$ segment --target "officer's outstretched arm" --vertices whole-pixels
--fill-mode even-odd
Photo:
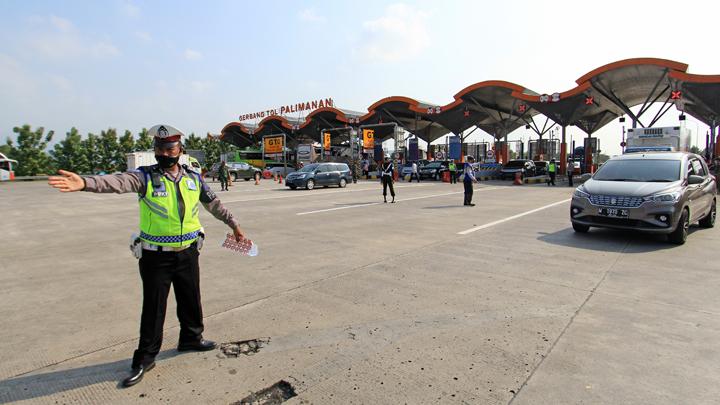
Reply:
[[[48,184],[53,187],[58,189],[62,192],[72,192],[79,191],[83,190],[85,186],[85,182],[82,177],[75,173],[63,170],[59,170],[58,173],[61,176],[50,176],[48,180]]]

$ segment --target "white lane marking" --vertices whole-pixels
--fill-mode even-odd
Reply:
[[[293,198],[315,196],[329,194],[335,194],[339,192],[345,193],[367,191],[376,191],[382,189],[379,187],[372,187],[374,188],[354,189],[339,191],[335,190],[321,191],[314,191],[308,190],[304,193],[303,190],[287,190],[286,193],[292,193],[292,195],[286,195],[266,197],[254,198],[221,200],[223,204],[239,202],[248,202],[270,200],[276,199]],[[432,185],[421,185],[417,186],[398,186],[395,188],[424,187]],[[223,193],[218,196],[222,197]]]
[[[366,203],[354,205],[324,209],[298,213],[296,215],[300,216],[305,215],[339,210],[363,207],[371,206],[373,205],[386,204],[383,202],[375,202],[371,203]],[[431,195],[407,198],[400,200],[396,200],[395,204],[396,203],[422,199],[429,198],[451,195],[459,194],[463,194],[464,190],[459,192],[451,192]],[[502,187],[480,187],[475,189],[475,191],[486,191],[498,189]]]
[[[561,201],[560,201],[538,208],[515,215],[499,220],[495,221],[482,225],[471,228],[457,233],[457,234],[462,235],[466,235],[473,232],[484,229],[509,221],[543,210],[552,207],[571,201],[571,199],[566,199]]]

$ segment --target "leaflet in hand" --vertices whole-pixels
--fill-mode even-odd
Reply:
[[[246,256],[258,256],[258,249],[257,245],[252,242],[252,240],[245,238],[238,242],[233,234],[229,233],[226,236],[226,237],[221,246],[224,248],[231,250]]]

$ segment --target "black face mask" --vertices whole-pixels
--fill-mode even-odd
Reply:
[[[160,167],[164,169],[168,169],[171,168],[178,163],[179,159],[179,156],[173,157],[159,155],[155,155],[155,157]]]

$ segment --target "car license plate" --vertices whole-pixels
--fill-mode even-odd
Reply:
[[[603,216],[621,218],[627,218],[629,214],[627,209],[607,208],[599,208],[598,211],[599,215]]]

